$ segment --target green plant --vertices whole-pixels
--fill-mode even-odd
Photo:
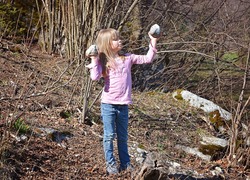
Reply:
[[[3,3],[0,3],[0,31],[2,36],[3,34],[1,33],[5,33],[7,34],[11,32],[12,31],[14,31],[16,22],[15,19],[17,19],[18,15],[18,12],[16,8],[12,6],[8,2],[7,4]]]
[[[30,127],[25,123],[23,119],[20,118],[16,120],[13,126],[15,127],[13,128],[19,132],[17,133],[23,134],[27,133],[30,129]]]
[[[60,117],[66,119],[70,118],[71,116],[71,115],[70,111],[66,110],[65,112],[64,110],[60,112]]]
[[[8,2],[6,3],[0,2],[0,36],[5,37],[12,36],[16,37],[21,37],[21,38],[26,36],[30,33],[31,29],[36,27],[36,25],[39,21],[39,15],[37,11],[37,7],[33,5],[36,4],[36,0],[28,0],[26,1],[13,1],[13,3]],[[22,41],[18,38],[16,38],[17,42]]]
[[[157,146],[159,151],[164,151],[165,147],[163,143],[158,143]]]
[[[237,59],[239,58],[237,57],[239,57],[237,53],[233,52],[227,52],[229,53],[225,53],[222,58],[225,60],[232,62],[233,61]]]

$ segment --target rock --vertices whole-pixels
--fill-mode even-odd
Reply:
[[[215,169],[211,171],[211,172],[213,176],[217,176],[223,174],[223,172],[222,168],[221,168],[217,166],[214,168]]]
[[[179,163],[173,162],[169,162],[170,165],[169,170],[168,168],[170,174],[173,174],[177,173],[177,170],[180,169],[181,165]]]
[[[161,167],[163,166],[158,167],[158,163],[159,159],[158,155],[155,153],[149,153],[139,173],[138,174],[135,178],[135,180],[156,180],[163,179],[163,177],[167,177],[168,175],[168,173]]]
[[[155,38],[159,38],[161,33],[160,26],[157,24],[155,24],[151,26],[149,33]]]
[[[176,145],[175,148],[182,150],[189,154],[195,155],[199,157],[204,160],[209,161],[211,160],[211,156],[210,155],[206,155],[201,152],[196,148],[192,148],[181,145]]]
[[[204,177],[204,175],[198,173],[192,169],[188,169],[182,168],[180,164],[172,161],[169,161],[163,154],[159,154],[155,152],[150,152],[147,157],[141,169],[137,174],[137,176],[132,179],[139,180],[156,180],[177,179],[189,179],[191,180]],[[216,173],[218,173],[217,170]]]
[[[24,141],[27,140],[28,137],[26,135],[22,135],[18,136],[11,133],[10,132],[10,136],[11,136],[18,142]]]
[[[211,101],[198,96],[186,90],[176,90],[173,94],[172,96],[177,100],[184,100],[188,102],[191,106],[201,109],[205,112],[209,113],[216,112],[218,111],[220,116],[221,117],[226,120],[231,120],[232,118],[232,114],[229,112],[225,110]],[[217,114],[218,113],[214,114],[217,115]]]
[[[201,144],[208,145],[214,145],[224,147],[228,146],[228,141],[224,139],[215,137],[202,137],[202,139]]]
[[[143,163],[145,160],[147,155],[147,151],[139,147],[138,148],[138,143],[134,143],[131,145],[129,145],[129,149],[130,155],[131,157],[135,157],[137,163],[139,164],[143,164]]]
[[[244,139],[244,143],[248,146],[250,146],[250,135],[248,126],[246,124],[242,123],[242,134]]]

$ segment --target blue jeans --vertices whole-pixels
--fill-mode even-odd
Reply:
[[[128,152],[128,147],[127,143],[128,139],[128,105],[115,105],[102,103],[101,106],[101,112],[104,132],[103,143],[105,158],[107,165],[112,165],[116,164],[116,161],[113,154],[113,141],[117,134],[118,155],[119,153],[120,167],[122,168],[126,168],[129,163],[130,165],[130,158]]]

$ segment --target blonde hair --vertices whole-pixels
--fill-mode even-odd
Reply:
[[[116,52],[115,53],[112,49],[112,41],[114,40],[118,40],[119,38],[119,33],[117,30],[110,28],[106,29],[103,29],[99,32],[96,40],[96,44],[98,48],[100,61],[102,66],[102,73],[104,77],[107,75],[107,70],[110,68],[116,69],[116,64],[115,60]]]

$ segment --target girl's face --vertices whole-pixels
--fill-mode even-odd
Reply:
[[[118,38],[114,39],[113,39],[111,43],[111,48],[112,46],[113,51],[117,52],[121,50],[122,48],[122,43],[120,39]]]

